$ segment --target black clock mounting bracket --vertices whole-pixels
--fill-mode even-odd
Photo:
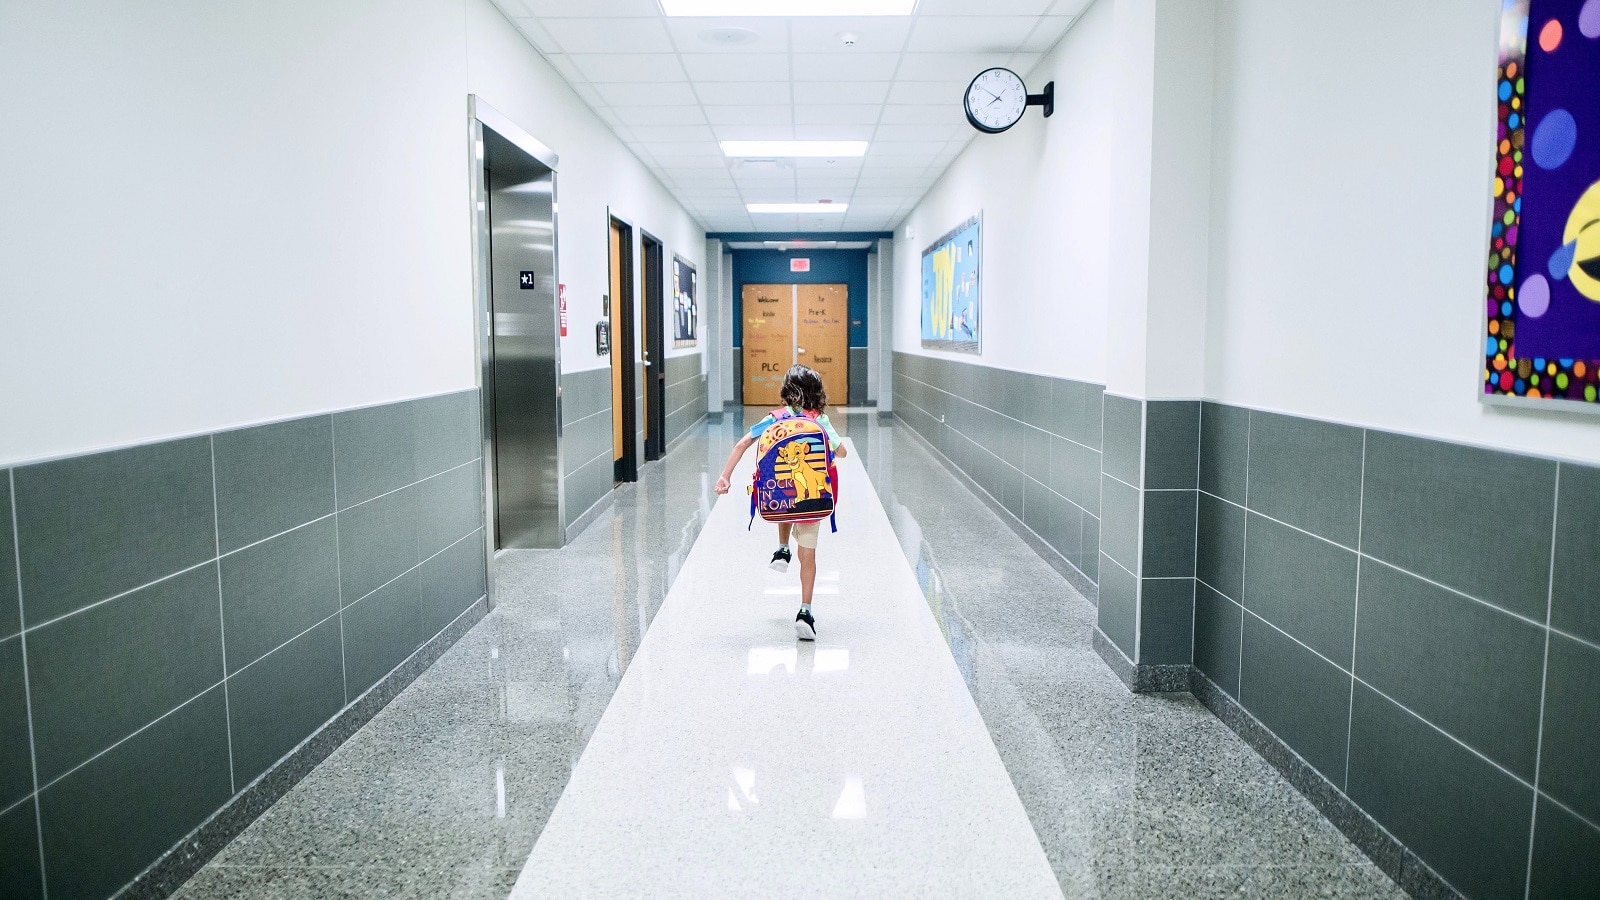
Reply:
[[[1041,93],[1027,95],[1026,105],[1031,106],[1041,106],[1044,117],[1048,118],[1052,116],[1054,109],[1054,96],[1055,92],[1054,81],[1049,81]]]

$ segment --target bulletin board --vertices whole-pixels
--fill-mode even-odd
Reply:
[[[694,347],[697,342],[697,331],[698,323],[696,270],[690,263],[674,255],[672,289],[674,332],[674,348]]]
[[[1600,80],[1600,0],[1502,0],[1499,77],[1496,82],[1498,117],[1493,213],[1488,260],[1482,396],[1487,402],[1600,412],[1600,102],[1595,101]]]
[[[980,214],[960,224],[924,250],[921,259],[921,343],[924,348],[975,353],[981,353],[982,318],[981,313],[981,259],[982,251],[981,218]]]

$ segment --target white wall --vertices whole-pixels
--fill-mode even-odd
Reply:
[[[0,464],[472,386],[471,287],[464,126],[464,20],[459,6],[421,0],[291,0],[253,7],[203,2],[138,3],[7,0],[0,10],[0,257]]]
[[[678,205],[670,193],[618,139],[544,59],[536,54],[500,11],[487,0],[467,0],[467,91],[478,95],[559,154],[558,187],[559,218],[558,261],[560,280],[568,286],[569,334],[562,344],[563,371],[573,372],[609,366],[609,358],[595,354],[594,325],[602,316],[602,296],[609,292],[607,210],[634,225],[635,309],[639,309],[643,283],[638,232],[643,229],[663,242],[667,261],[666,294],[671,292],[671,258],[674,253],[695,264],[702,286],[706,278],[704,230]],[[706,336],[695,347],[673,350],[670,331],[666,339],[668,357],[703,352]]]
[[[475,383],[466,96],[476,90],[561,154],[561,278],[568,283],[575,342],[565,355],[569,369],[605,364],[593,354],[592,332],[606,278],[604,208],[609,203],[691,260],[702,256],[703,236],[681,209],[485,0],[284,0],[255,7],[182,0],[153,4],[11,0],[0,6],[0,255],[0,465],[472,387]]]
[[[1220,0],[1218,12],[1211,275],[1206,395],[1229,402],[1516,450],[1600,463],[1600,419],[1591,416],[1485,408],[1477,399],[1493,155],[1499,2],[1495,0],[1398,3],[1374,0],[1321,4],[1260,0]]]
[[[1012,130],[996,136],[978,135],[896,231],[894,348],[899,351],[948,357],[986,365],[1098,382],[1105,381],[1111,161],[1112,2],[1098,0],[1031,73],[1022,73],[1033,92],[1052,79],[1056,84],[1056,110],[1048,120],[1035,107]],[[925,352],[920,345],[921,249],[980,210],[983,215],[982,356]]]

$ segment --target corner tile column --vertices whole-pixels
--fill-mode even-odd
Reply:
[[[1187,400],[1145,400],[1107,393],[1104,406],[1104,450],[1101,477],[1102,537],[1096,649],[1133,691],[1188,691],[1192,665],[1195,550],[1198,492],[1200,403]]]
[[[1204,395],[1209,257],[1211,98],[1215,4],[1212,0],[1114,0],[1117,85],[1112,124],[1112,194],[1118,198],[1110,218],[1112,280],[1108,290],[1106,394],[1101,478],[1102,535],[1097,650],[1134,691],[1187,691],[1192,668],[1200,414],[1198,398]],[[1184,109],[1183,116],[1156,113]]]

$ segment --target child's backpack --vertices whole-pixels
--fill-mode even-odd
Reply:
[[[829,519],[832,531],[838,531],[834,516],[838,493],[838,478],[831,444],[815,413],[795,414],[785,407],[770,413],[777,421],[766,428],[757,441],[758,461],[751,488],[751,524],[757,514],[768,522],[809,523]]]

